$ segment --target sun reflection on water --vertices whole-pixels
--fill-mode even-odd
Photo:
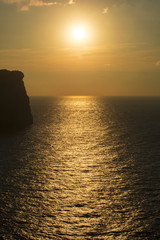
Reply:
[[[111,200],[110,196],[105,196],[105,188],[113,188],[113,181],[116,185],[120,179],[118,175],[115,177],[113,166],[111,166],[112,159],[116,154],[109,150],[111,147],[104,144],[110,136],[107,136],[107,126],[103,124],[101,117],[102,111],[100,102],[95,97],[63,97],[59,103],[59,120],[56,128],[52,132],[54,136],[52,145],[54,146],[54,157],[58,162],[58,166],[54,164],[54,160],[53,160],[51,169],[57,174],[53,175],[55,179],[50,187],[57,190],[52,195],[56,202],[54,209],[56,216],[56,221],[58,225],[58,234],[68,236],[72,239],[80,239],[87,234],[90,238],[95,231],[102,231],[102,229],[105,225],[105,219],[103,215],[105,202],[111,205]]]

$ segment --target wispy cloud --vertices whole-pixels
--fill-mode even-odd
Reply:
[[[27,11],[32,7],[40,7],[44,6],[61,5],[72,5],[76,3],[76,0],[56,0],[58,1],[54,0],[0,0],[1,3],[1,1],[7,4],[16,4],[19,10],[22,11]]]
[[[5,2],[3,3],[12,4],[16,4],[19,10],[24,11],[28,11],[31,7],[35,7],[50,6],[58,4],[58,2],[53,0],[47,1],[49,0],[0,0],[1,1]]]
[[[103,14],[107,14],[108,12],[108,8],[104,8],[102,12]]]
[[[56,2],[45,2],[41,0],[32,0],[31,2],[30,0],[29,6],[47,6],[52,5]]]
[[[70,5],[75,4],[75,0],[69,0],[68,4]]]

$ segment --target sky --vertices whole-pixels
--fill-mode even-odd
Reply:
[[[160,9],[160,0],[49,0],[0,0],[0,69],[19,70],[23,71],[25,77],[24,79],[28,94],[32,96],[84,95],[117,96],[160,96],[160,17],[159,13]]]

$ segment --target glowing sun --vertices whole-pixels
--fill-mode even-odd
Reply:
[[[71,42],[76,44],[81,43],[86,43],[88,40],[89,36],[87,27],[86,27],[82,25],[74,25],[76,26],[72,26],[70,29],[69,33],[69,37]]]
[[[82,41],[86,39],[87,37],[87,32],[85,28],[83,27],[75,27],[74,29],[73,27],[72,34],[71,32],[73,39],[75,39],[77,41]]]

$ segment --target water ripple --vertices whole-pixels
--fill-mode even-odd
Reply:
[[[0,188],[1,197],[0,204],[0,238],[6,240],[60,240],[114,240],[156,240],[160,239],[159,207],[160,195],[160,165],[159,160],[160,152],[159,145],[160,99],[114,98],[79,97],[66,97],[62,98],[32,98],[32,105],[35,125],[25,131],[12,135],[0,136],[0,179],[1,183]]]

